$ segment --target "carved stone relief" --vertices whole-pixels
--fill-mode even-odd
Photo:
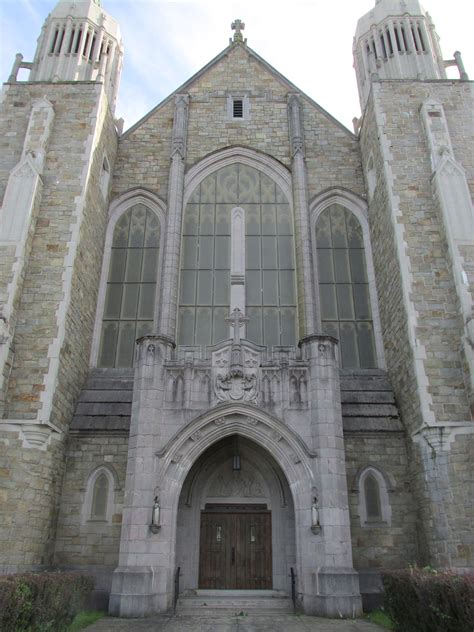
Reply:
[[[266,495],[264,486],[258,474],[253,471],[246,473],[240,471],[236,472],[224,472],[220,471],[214,478],[209,486],[208,497],[219,498],[264,498]]]

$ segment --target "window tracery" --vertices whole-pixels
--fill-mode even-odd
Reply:
[[[233,307],[244,308],[249,319],[246,337],[256,343],[268,345],[290,345],[296,343],[296,295],[293,232],[291,213],[288,201],[279,186],[264,173],[248,165],[235,163],[217,170],[202,180],[190,197],[184,213],[182,258],[181,263],[178,343],[182,345],[208,345],[229,338],[229,330],[225,320]],[[232,219],[237,207],[245,219],[245,264],[244,279],[235,279],[231,263],[232,240],[238,239],[238,232]],[[245,289],[245,300],[238,297],[237,285]]]
[[[115,226],[112,242],[102,322],[102,328],[98,363],[98,367],[131,367],[133,363],[135,340],[152,331],[153,327],[158,265],[160,246],[160,224],[157,216],[143,204],[138,203],[127,209],[120,217]]]
[[[351,211],[339,204],[333,203],[321,212],[316,223],[316,244],[320,302],[321,323],[323,332],[333,336],[339,340],[342,367],[351,367],[372,368],[377,366],[372,314],[363,234],[361,224]]]

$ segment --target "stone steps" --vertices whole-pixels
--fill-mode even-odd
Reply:
[[[280,591],[266,590],[197,590],[187,592],[179,597],[176,610],[177,614],[186,615],[197,615],[203,613],[208,614],[214,612],[240,615],[250,614],[254,615],[276,613],[293,613],[293,603],[286,593]]]

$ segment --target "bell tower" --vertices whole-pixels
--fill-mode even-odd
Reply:
[[[64,452],[75,399],[86,378],[103,252],[103,245],[118,136],[113,113],[122,60],[122,46],[118,23],[101,9],[99,0],[60,1],[45,21],[33,62],[24,62],[21,54],[17,54],[9,80],[3,87],[0,111],[0,136],[4,141],[0,171],[0,435],[9,447],[4,480],[15,481],[15,487],[3,487],[0,505],[8,507],[9,523],[0,525],[0,540],[11,541],[1,569],[10,571],[39,569],[53,562],[55,521],[64,465]],[[28,80],[17,80],[20,67],[30,70]],[[33,490],[32,480],[43,482]]]
[[[447,64],[443,60],[438,37],[432,20],[428,12],[423,8],[418,0],[376,0],[374,8],[358,20],[353,46],[354,64],[356,73],[362,112],[365,107],[373,79],[401,79],[438,80],[446,78],[445,68]]]
[[[474,260],[474,218],[472,202],[472,85],[462,65],[460,52],[454,53],[454,60],[443,60],[433,22],[417,0],[377,0],[374,8],[359,20],[354,41],[355,66],[363,115],[359,134],[361,153],[367,188],[368,212],[388,371],[400,409],[411,453],[411,487],[417,502],[419,563],[437,567],[472,568],[474,550],[464,545],[465,527],[469,520],[466,508],[472,475],[464,473],[461,462],[469,462],[474,448],[474,367],[473,286],[469,276]],[[445,67],[458,66],[460,77],[456,80],[446,78]]]
[[[116,20],[103,10],[100,0],[60,0],[56,6],[46,19],[39,38],[33,63],[22,63],[22,57],[18,56],[12,74],[14,78],[19,67],[30,68],[29,81],[42,82],[91,81],[103,83],[112,110],[113,112],[119,84],[123,55],[123,46],[119,26]]]

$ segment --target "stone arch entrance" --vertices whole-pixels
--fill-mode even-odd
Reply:
[[[290,567],[296,565],[295,522],[293,499],[286,477],[273,457],[263,447],[240,435],[234,434],[218,441],[206,450],[196,461],[185,480],[180,496],[178,508],[176,542],[176,565],[181,567],[183,589],[207,588],[224,589],[264,589],[289,590],[288,579]]]

